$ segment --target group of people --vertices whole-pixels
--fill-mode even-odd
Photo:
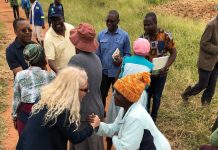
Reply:
[[[33,34],[33,35],[37,42],[41,44],[43,47],[43,37],[42,30],[45,29],[44,16],[42,6],[38,0],[21,0],[21,5],[25,13],[26,17],[26,18],[30,20],[30,24],[32,24]],[[60,1],[61,0],[53,0],[55,1],[51,3],[48,10],[48,19],[49,27],[51,24],[51,15],[55,12],[64,17],[64,11],[63,6]],[[10,0],[10,4],[13,9],[14,17],[14,19],[20,18],[19,11],[19,4],[18,0]]]
[[[146,14],[143,21],[144,31],[133,43],[133,55],[131,55],[130,40],[128,33],[118,26],[120,20],[119,13],[115,10],[109,11],[106,18],[106,24],[107,28],[101,31],[96,38],[96,32],[93,26],[88,23],[81,23],[75,28],[70,24],[65,22],[63,5],[57,0],[49,6],[48,17],[48,22],[50,27],[43,38],[40,30],[44,27],[44,16],[41,5],[37,0],[29,0],[32,4],[30,16],[30,21],[34,26],[31,28],[28,20],[21,18],[14,19],[13,25],[16,36],[15,40],[6,48],[6,57],[8,64],[14,75],[14,92],[12,116],[14,122],[14,126],[18,131],[20,137],[16,148],[20,150],[39,149],[67,149],[67,141],[71,141],[70,150],[104,150],[102,135],[107,137],[107,150],[111,149],[112,145],[118,150],[122,150],[147,149],[170,150],[171,146],[166,138],[158,129],[155,124],[157,119],[163,91],[167,77],[168,70],[175,60],[177,55],[175,43],[171,34],[157,27],[157,16],[153,11]],[[209,104],[215,92],[216,81],[217,79],[218,54],[217,49],[218,41],[213,33],[217,33],[216,27],[218,22],[217,17],[207,27],[201,39],[201,47],[199,59],[199,83],[192,87],[188,87],[181,96],[184,101],[187,101],[190,96],[197,94],[202,90],[206,88],[202,98],[202,105]],[[158,70],[153,70],[153,66],[152,59],[170,55],[165,66]],[[105,112],[106,99],[111,85],[113,88],[109,109]],[[32,32],[35,31],[39,35],[36,44],[32,39]],[[213,133],[213,137],[217,138],[217,133]]]

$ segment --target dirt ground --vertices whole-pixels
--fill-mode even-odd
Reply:
[[[153,11],[162,13],[167,13],[178,16],[187,17],[193,19],[201,19],[207,21],[216,16],[217,12],[214,8],[215,4],[215,2],[213,1],[201,0],[177,0],[166,4],[152,7]],[[5,149],[6,150],[14,150],[17,142],[18,136],[17,131],[14,129],[13,124],[11,118],[11,104],[13,89],[13,76],[11,72],[6,65],[5,69],[1,70],[0,71],[0,77],[5,79],[9,81],[8,99],[8,103],[9,107],[8,107],[6,112],[3,113],[4,119],[6,120],[7,132],[6,136],[4,138],[3,142]],[[0,16],[1,22],[3,22],[7,30],[4,32],[6,33],[4,37],[0,39],[0,45],[10,44],[9,43],[15,38],[15,34],[14,34],[12,25],[13,19],[13,14],[12,10],[9,5],[9,3],[5,3],[4,0],[0,0]],[[20,7],[20,13],[22,17],[24,17],[24,13],[22,9]],[[2,53],[5,57],[5,49],[0,49],[0,53]]]
[[[215,9],[216,4],[217,4],[215,0],[174,0],[174,1],[161,5],[154,6],[152,9],[154,12],[165,13],[172,15],[179,16],[186,18],[190,18],[195,20],[199,20],[199,19],[207,21],[211,20],[214,16],[215,17],[218,12],[218,10]]]

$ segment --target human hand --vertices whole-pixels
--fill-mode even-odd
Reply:
[[[120,66],[122,63],[122,58],[123,57],[119,56],[115,58],[113,62],[116,66]]]
[[[169,69],[165,67],[161,69],[160,70],[160,74],[165,74],[168,70]]]
[[[94,115],[94,112],[91,116],[90,114],[88,119],[89,121],[89,122],[93,128],[95,128],[99,126],[100,124],[100,120],[98,116],[99,115]]]

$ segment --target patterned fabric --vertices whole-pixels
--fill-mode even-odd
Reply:
[[[24,57],[24,58],[28,63],[33,64],[34,64],[40,61],[42,57],[43,59],[43,57],[45,58],[44,50],[42,46],[38,44],[28,44],[24,49],[23,53]]]
[[[172,37],[171,33],[167,32],[163,31],[165,30],[159,29],[156,35],[156,39],[155,40],[151,40],[149,36],[147,35],[142,35],[141,38],[143,38],[147,39],[150,43],[151,48],[149,58],[149,59],[151,62],[153,58],[161,57],[162,56],[166,56],[168,51],[169,51],[174,48],[175,48],[175,44]]]
[[[25,70],[18,72],[15,78],[14,85],[14,95],[12,111],[12,115],[15,119],[17,115],[17,111],[21,103],[35,103],[35,102],[40,95],[40,87],[43,85],[47,84],[56,77],[54,72],[50,72],[50,73],[45,70],[40,69],[42,68],[36,67],[31,67],[26,70]]]
[[[140,97],[146,86],[150,84],[150,73],[146,72],[142,72],[142,73],[133,74],[131,75],[127,75],[127,76],[117,80],[115,84],[114,83],[114,88],[121,94],[131,102],[135,102],[139,100]]]

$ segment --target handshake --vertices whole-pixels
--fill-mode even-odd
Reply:
[[[93,128],[94,129],[99,126],[101,121],[99,117],[97,116],[99,115],[95,115],[93,112],[90,116],[89,114],[88,120],[91,125]]]

